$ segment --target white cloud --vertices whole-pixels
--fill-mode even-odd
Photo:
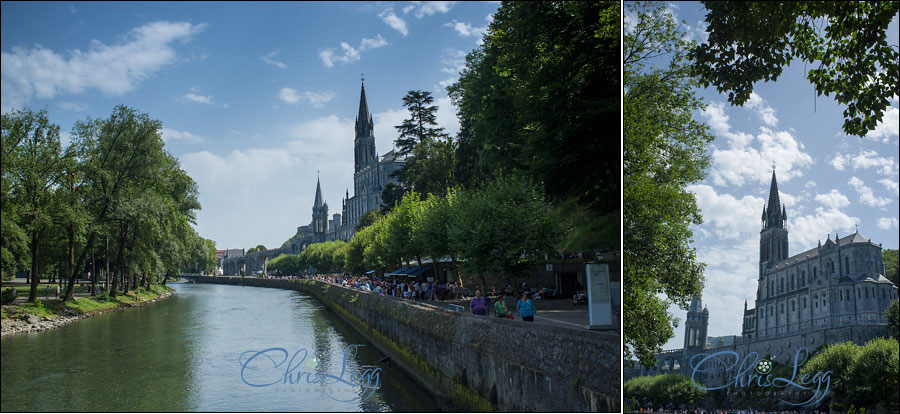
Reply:
[[[484,36],[488,29],[488,26],[476,27],[468,23],[462,22],[456,20],[452,20],[444,25],[445,27],[449,27],[456,31],[461,37],[470,37],[475,36],[480,38]]]
[[[202,137],[194,134],[187,131],[180,131],[172,129],[167,128],[163,128],[161,132],[162,139],[166,142],[177,141],[183,141],[189,143],[198,143],[203,142],[206,140]]]
[[[307,102],[311,105],[317,108],[321,108],[335,96],[334,92],[330,91],[309,91],[307,90],[300,94],[295,90],[291,88],[285,87],[279,93],[279,99],[289,104],[295,104],[303,100]]]
[[[340,43],[342,54],[336,54],[335,49],[331,48],[320,50],[319,55],[326,67],[331,68],[337,63],[346,64],[360,60],[361,57],[360,52],[382,47],[389,44],[379,33],[376,37],[371,39],[367,38],[362,39],[358,48],[354,48],[344,41]]]
[[[279,92],[279,98],[283,101],[290,104],[294,104],[300,101],[300,97],[296,90],[286,87]]]
[[[854,176],[848,181],[849,185],[855,189],[860,196],[860,202],[873,207],[882,207],[890,204],[891,200],[887,198],[875,196],[872,189],[866,185],[862,180]]]
[[[79,112],[83,112],[88,109],[87,105],[83,103],[67,102],[62,102],[58,104],[60,109],[64,111]]]
[[[458,80],[460,72],[466,67],[466,52],[458,49],[447,49],[444,56],[441,61],[443,68],[440,70],[450,76],[438,82],[438,86],[441,90],[441,92],[445,92],[445,88],[454,83]]]
[[[892,192],[895,197],[900,195],[900,184],[898,181],[887,178],[882,179],[877,181],[885,186],[888,190]]]
[[[392,8],[388,8],[379,14],[383,21],[391,27],[399,32],[404,36],[408,36],[408,29],[405,21],[401,18],[397,16],[394,12]]]
[[[849,233],[853,231],[855,227],[861,220],[857,217],[852,217],[836,208],[829,208],[817,207],[814,214],[802,216],[796,218],[788,221],[788,225],[790,233],[789,241],[791,254],[796,254],[809,249],[815,247],[819,240],[824,240],[827,236],[835,231]]]
[[[199,89],[196,87],[192,87],[190,92],[180,97],[180,101],[187,101],[197,103],[210,105],[217,106],[228,109],[229,105],[225,103],[217,103],[211,95],[203,95],[199,93]]]
[[[877,124],[875,129],[867,134],[866,137],[871,139],[878,140],[886,143],[890,141],[891,137],[898,137],[898,129],[900,129],[900,109],[895,107],[891,107],[886,110],[882,121]]]
[[[154,75],[164,67],[177,61],[177,55],[172,43],[189,39],[204,29],[206,25],[181,22],[158,21],[132,29],[126,36],[127,41],[112,45],[106,45],[97,40],[91,41],[87,51],[77,49],[61,54],[37,44],[34,48],[13,47],[11,52],[0,52],[0,85],[3,91],[0,106],[3,112],[26,105],[32,98],[49,99],[62,94],[79,94],[92,88],[109,95],[118,96],[133,90],[144,80]]]
[[[749,234],[753,234],[759,230],[760,214],[765,203],[764,199],[748,195],[738,199],[730,194],[717,194],[714,188],[709,185],[702,184],[689,186],[685,189],[694,194],[705,222],[704,227],[711,225],[715,228],[716,235],[722,239],[736,239]]]
[[[801,169],[811,166],[813,162],[811,156],[804,151],[804,146],[789,131],[772,131],[765,127],[760,127],[760,133],[746,146],[740,145],[744,140],[732,140],[728,149],[713,148],[711,157],[713,166],[710,175],[715,185],[723,185],[728,184],[740,186],[746,183],[755,183],[766,184],[770,179],[770,168],[775,161],[779,179],[786,181],[803,175]],[[750,147],[749,144],[758,145],[758,148]]]
[[[884,217],[886,218],[881,218],[877,221],[877,225],[879,229],[889,230],[892,228],[898,228],[898,219],[893,217]]]
[[[385,46],[389,44],[379,33],[375,38],[371,39],[367,38],[363,38],[360,44],[359,50],[364,51],[381,47]]]
[[[277,49],[259,58],[264,62],[268,64],[275,66],[281,69],[286,69],[289,67],[284,63],[273,59],[281,52]]]
[[[757,115],[767,126],[772,127],[776,126],[778,121],[777,117],[775,115],[775,111],[771,106],[767,105],[763,99],[759,95],[754,92],[751,92],[749,99],[746,104],[747,107],[753,110]]]
[[[896,176],[898,173],[898,165],[893,157],[889,158],[881,157],[876,151],[861,151],[856,155],[852,156],[848,154],[843,155],[839,153],[831,162],[832,166],[836,169],[843,171],[848,164],[855,170],[872,168],[876,169],[878,173],[890,176]]]
[[[829,193],[825,194],[817,194],[814,199],[827,207],[833,209],[839,209],[848,206],[850,203],[849,199],[837,190],[833,188]]]
[[[420,18],[438,13],[444,14],[450,11],[457,1],[414,1],[412,5],[404,7],[402,10],[404,14],[408,13],[411,11],[415,10],[414,14],[416,18]]]

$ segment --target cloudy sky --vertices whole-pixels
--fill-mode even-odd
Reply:
[[[459,128],[444,88],[457,78],[466,53],[476,47],[499,3],[416,2],[338,3],[156,3],[2,2],[2,60],[2,112],[21,108],[48,109],[52,120],[62,127],[64,143],[76,119],[108,117],[115,105],[125,103],[163,122],[167,150],[180,159],[183,168],[199,183],[201,206],[197,228],[202,236],[215,240],[219,248],[277,247],[310,221],[317,171],[321,172],[323,191],[332,213],[338,212],[345,190],[353,185],[353,123],[358,107],[361,74],[365,74],[368,103],[375,120],[376,147],[380,155],[392,149],[397,126],[407,114],[400,101],[409,89],[431,90],[440,108],[438,122],[454,135]]]
[[[805,77],[803,62],[793,65],[774,83],[758,83],[749,102],[742,107],[731,107],[725,97],[711,88],[700,92],[708,105],[705,111],[696,113],[694,117],[707,123],[716,139],[710,146],[711,167],[705,180],[690,187],[702,210],[704,224],[694,229],[695,243],[700,260],[708,264],[703,300],[710,310],[709,336],[740,335],[744,300],[752,307],[757,288],[760,217],[767,198],[774,161],[781,198],[787,209],[790,254],[799,253],[836,234],[845,236],[856,231],[887,248],[898,248],[898,100],[895,96],[882,124],[865,138],[849,137],[842,133],[842,108],[832,99],[818,96]],[[669,4],[669,10],[686,23],[682,27],[694,40],[705,41],[705,9],[698,3]],[[683,347],[683,324],[664,349]],[[889,30],[889,44],[898,44],[896,16]],[[683,321],[687,313],[674,306],[670,309]]]

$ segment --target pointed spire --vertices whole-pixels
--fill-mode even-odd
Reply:
[[[781,205],[778,192],[775,170],[773,169],[772,179],[771,180],[770,191],[768,201],[768,210],[770,214],[774,213],[777,214],[781,209]]]
[[[314,208],[318,208],[323,207],[324,203],[321,190],[320,181],[318,175],[318,171],[317,174],[317,185],[314,203]]]
[[[361,85],[360,99],[359,104],[359,109],[357,117],[357,125],[360,122],[371,122],[371,115],[368,108],[365,91],[364,84],[363,82]]]

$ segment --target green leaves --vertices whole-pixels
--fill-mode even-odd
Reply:
[[[748,100],[755,81],[776,81],[783,70],[794,58],[817,67],[808,70],[807,77],[819,95],[831,96],[845,106],[843,131],[849,135],[864,136],[881,121],[889,99],[900,91],[900,50],[886,42],[886,32],[891,21],[900,11],[900,4],[891,1],[841,2],[810,1],[802,2],[709,2],[703,2],[707,10],[709,40],[690,52],[690,57],[695,63],[694,69],[706,87],[712,85],[721,93],[728,93],[731,104],[741,105]]]
[[[706,125],[693,119],[692,112],[703,107],[702,103],[694,94],[696,83],[683,59],[689,44],[661,3],[630,3],[626,6],[637,15],[635,28],[627,28],[624,41],[625,55],[624,141],[623,154],[624,187],[623,192],[623,229],[625,286],[624,293],[624,329],[627,358],[637,355],[644,365],[655,365],[654,352],[673,336],[677,321],[667,310],[672,302],[686,308],[689,299],[702,291],[704,265],[698,261],[692,242],[691,225],[700,224],[702,219],[693,194],[685,189],[688,185],[703,179],[709,162],[705,147],[713,139]]]

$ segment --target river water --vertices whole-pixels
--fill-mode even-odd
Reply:
[[[296,291],[224,285],[175,283],[176,295],[147,306],[92,317],[46,332],[10,335],[0,341],[0,411],[430,411],[441,410],[434,397],[401,371],[379,362],[384,356],[314,298]]]

